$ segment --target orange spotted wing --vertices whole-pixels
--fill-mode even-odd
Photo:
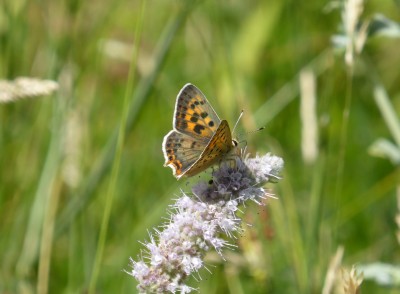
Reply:
[[[164,138],[162,147],[165,159],[165,166],[170,166],[174,174],[178,179],[182,176],[192,176],[206,169],[214,164],[221,159],[233,149],[231,132],[228,124],[226,120],[221,121],[216,113],[203,94],[198,88],[191,84],[186,84],[178,94],[175,109],[173,125],[173,130],[168,133]]]

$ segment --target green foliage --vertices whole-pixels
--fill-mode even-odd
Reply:
[[[190,284],[205,293],[322,293],[331,260],[340,244],[345,249],[341,265],[350,269],[352,265],[380,262],[394,265],[400,262],[400,254],[395,217],[400,213],[396,197],[399,192],[400,124],[399,42],[398,7],[395,2],[367,1],[354,36],[362,36],[364,23],[370,25],[365,42],[350,64],[343,56],[351,39],[342,26],[341,8],[330,10],[323,1],[78,1],[47,1],[5,0],[0,3],[0,80],[13,80],[21,76],[56,80],[60,87],[54,95],[0,104],[0,235],[0,293],[81,293],[87,291],[107,293],[135,293],[136,281],[122,271],[129,270],[129,257],[137,258],[143,248],[139,241],[148,238],[148,230],[161,224],[168,206],[189,180],[175,181],[169,168],[163,168],[162,138],[171,128],[175,97],[182,86],[189,81],[199,87],[215,107],[220,117],[234,124],[242,108],[245,112],[240,128],[246,132],[265,126],[265,131],[248,134],[245,138],[251,153],[273,152],[285,160],[284,180],[272,187],[279,200],[269,200],[266,207],[246,207],[244,219],[252,225],[238,240],[238,250],[226,253],[226,262],[213,255],[207,256],[210,272],[202,271],[200,284],[194,277]],[[316,89],[315,123],[309,126],[301,114],[303,89],[300,82],[305,71],[314,74]],[[397,293],[399,285],[380,285],[372,278],[361,285],[362,293]],[[317,129],[316,154],[307,159],[302,149],[309,127]],[[335,49],[330,41],[335,34]]]

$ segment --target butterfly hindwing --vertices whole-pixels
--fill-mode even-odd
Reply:
[[[164,138],[163,147],[163,151],[165,159],[165,163],[164,166],[169,166],[174,170],[174,175],[178,178],[185,174],[188,169],[197,161],[200,155],[203,151],[207,144],[200,141],[187,135],[178,132],[173,130],[168,133]]]
[[[186,84],[178,94],[175,108],[174,119],[174,127],[177,131],[200,139],[204,141],[211,138],[219,127],[221,121],[216,113],[202,92],[198,88],[191,84]]]

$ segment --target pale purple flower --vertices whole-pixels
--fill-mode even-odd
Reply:
[[[174,212],[171,216],[169,223],[165,225],[163,231],[155,230],[154,234],[150,236],[150,242],[145,244],[146,249],[138,262],[131,259],[132,270],[128,273],[136,278],[139,283],[137,287],[140,293],[188,293],[196,289],[185,284],[186,278],[204,267],[203,258],[206,252],[213,249],[222,256],[222,249],[235,246],[222,238],[221,233],[231,238],[241,231],[241,219],[236,216],[238,205],[248,200],[261,204],[265,196],[270,196],[262,186],[268,182],[279,180],[279,174],[283,167],[283,159],[267,154],[260,157],[242,159],[241,157],[224,161],[212,174],[212,179],[208,182],[201,181],[192,187],[193,197],[182,192],[182,196],[172,206]]]

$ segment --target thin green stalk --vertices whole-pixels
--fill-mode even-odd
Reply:
[[[325,174],[326,166],[326,159],[324,154],[320,154],[319,158],[316,163],[313,167],[313,173],[311,185],[311,189],[307,221],[308,224],[306,233],[307,251],[313,259],[312,253],[316,252],[315,243],[316,237],[318,233],[318,228],[320,223],[321,213],[321,199],[323,184],[323,175]]]
[[[293,264],[293,268],[295,273],[298,289],[300,293],[305,293],[309,292],[310,283],[309,282],[309,273],[307,269],[307,259],[303,231],[300,224],[301,224],[299,217],[300,217],[299,212],[297,208],[294,194],[291,185],[287,185],[282,188],[283,190],[286,187],[284,203],[283,203],[286,214],[288,226],[288,230],[290,233],[291,237],[289,241],[291,249],[289,254],[291,263]]]
[[[272,214],[275,224],[277,234],[283,247],[282,252],[287,260],[287,264],[290,264],[294,277],[296,280],[296,288],[298,293],[308,293],[310,285],[309,280],[309,273],[307,269],[307,260],[305,244],[302,232],[303,232],[296,203],[292,185],[290,182],[287,181],[281,185],[281,194],[286,196],[272,204],[274,210]],[[282,178],[288,178],[284,173]]]
[[[347,148],[347,144],[348,128],[351,106],[352,98],[353,74],[353,65],[349,65],[347,72],[347,85],[346,92],[345,103],[343,111],[340,134],[339,145],[339,152],[337,160],[338,164],[336,172],[336,182],[335,186],[334,195],[335,206],[338,208],[340,207],[340,193],[342,192],[344,176],[343,174],[345,162],[345,156]],[[334,224],[337,224],[340,218],[340,209],[337,209],[338,213],[337,218]],[[332,233],[334,237],[338,230],[334,229]]]
[[[51,192],[48,207],[46,210],[44,219],[43,232],[41,237],[40,246],[39,266],[38,270],[37,289],[37,294],[47,294],[49,285],[49,275],[50,271],[51,257],[53,245],[53,239],[55,222],[57,210],[58,207],[61,189],[61,182],[57,182]]]
[[[130,99],[133,88],[138,57],[141,39],[142,28],[145,11],[145,6],[146,0],[142,0],[139,17],[137,21],[136,28],[134,35],[135,41],[134,43],[138,49],[133,51],[132,60],[129,71],[127,87],[124,98],[121,121],[118,132],[115,161],[113,163],[110,182],[107,190],[105,207],[102,220],[96,254],[88,291],[88,294],[95,293],[97,281],[100,271],[101,265],[107,234],[110,217],[113,203],[116,192],[116,187],[120,166],[124,141],[125,141],[125,135],[127,124],[129,104],[133,104]]]
[[[61,151],[60,144],[62,136],[62,123],[65,106],[60,100],[55,98],[52,127],[53,131],[49,148],[42,172],[40,176],[39,183],[35,195],[34,201],[31,208],[27,227],[24,239],[23,247],[17,263],[16,270],[18,278],[22,283],[29,276],[38,255],[39,245],[43,227],[43,221],[49,207],[49,201],[52,189],[59,165],[61,156]]]

